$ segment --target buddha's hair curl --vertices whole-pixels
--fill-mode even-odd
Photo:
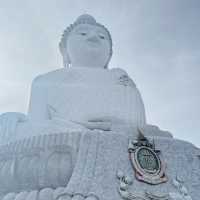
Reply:
[[[61,54],[63,58],[63,61],[64,67],[68,67],[70,63],[67,53],[67,41],[68,37],[71,32],[77,25],[84,24],[88,24],[98,26],[102,28],[107,32],[110,44],[110,55],[105,67],[106,68],[112,56],[113,51],[112,50],[112,40],[111,35],[107,28],[103,25],[101,24],[96,22],[96,21],[92,16],[87,14],[82,14],[84,15],[79,16],[76,21],[72,24],[69,25],[64,31],[61,37],[61,39],[59,43],[59,49]]]

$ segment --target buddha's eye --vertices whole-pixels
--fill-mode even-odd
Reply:
[[[85,32],[81,32],[80,35],[84,36],[88,33]]]
[[[105,36],[104,35],[100,35],[98,36],[102,39],[105,39]]]

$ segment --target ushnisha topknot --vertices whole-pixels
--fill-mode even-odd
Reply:
[[[68,67],[70,65],[70,61],[68,57],[67,50],[67,46],[66,48],[67,42],[67,40],[70,33],[73,29],[75,27],[78,25],[83,24],[88,24],[97,26],[101,27],[108,33],[110,44],[110,56],[106,64],[105,68],[107,68],[107,66],[112,56],[112,39],[110,33],[107,28],[103,25],[99,23],[96,22],[95,18],[88,14],[84,14],[80,16],[79,16],[74,23],[67,27],[64,31],[62,35],[61,39],[59,43],[59,49],[63,57],[63,61],[64,67]]]

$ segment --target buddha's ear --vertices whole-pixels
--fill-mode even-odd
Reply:
[[[65,68],[68,68],[71,63],[69,56],[67,53],[66,49],[65,48],[62,54],[63,58],[63,64]]]
[[[108,65],[109,65],[110,58],[109,58],[104,67],[104,69],[108,69]]]
[[[107,63],[104,67],[104,69],[108,69],[108,65]]]
[[[68,55],[66,47],[63,43],[64,42],[60,42],[59,45],[59,49],[61,54],[63,58],[63,63],[64,67],[69,67],[70,63],[71,63],[69,57],[69,55]]]
[[[108,69],[108,66],[112,56],[112,50],[110,54],[110,55],[104,67],[106,69]]]

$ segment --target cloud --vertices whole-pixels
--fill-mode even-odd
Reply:
[[[27,83],[17,82],[13,82],[4,80],[3,82],[1,79],[0,84],[1,91],[0,96],[0,113],[8,112],[12,112],[16,111],[21,112],[26,112],[27,110],[29,96],[28,96],[30,92],[29,91],[30,89]]]

